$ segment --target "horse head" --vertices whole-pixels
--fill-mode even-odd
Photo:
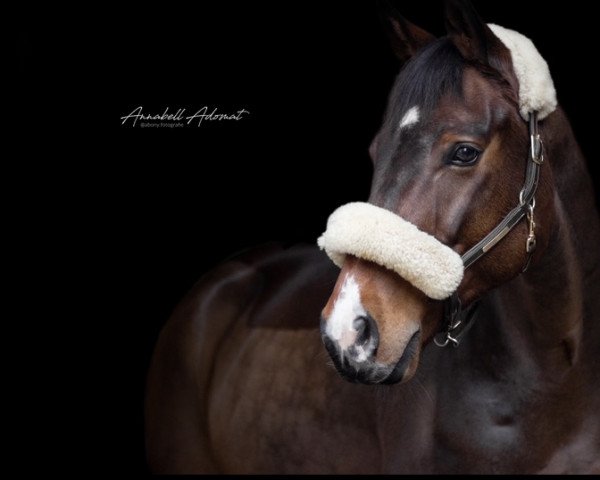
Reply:
[[[485,25],[468,1],[446,2],[447,36],[437,39],[388,8],[386,18],[394,51],[404,64],[392,88],[383,122],[369,149],[374,168],[369,204],[390,212],[432,237],[458,255],[463,255],[495,229],[516,205],[523,188],[530,144],[524,99],[529,95],[521,79],[513,52],[499,36],[503,28]],[[339,372],[348,379],[364,383],[396,383],[410,379],[417,369],[421,352],[441,329],[445,315],[444,294],[430,294],[382,263],[350,253],[344,256],[340,273],[332,294],[322,312],[321,328],[323,340]],[[544,250],[553,218],[551,173],[549,169],[539,180],[535,201],[535,251],[525,245],[534,230],[534,219],[525,217],[500,235],[479,260],[460,274],[454,294],[466,309],[487,292],[519,275],[529,262],[535,263]],[[373,223],[365,225],[361,240],[379,242]],[[428,271],[436,268],[415,257],[412,261]],[[429,284],[437,282],[434,274]]]

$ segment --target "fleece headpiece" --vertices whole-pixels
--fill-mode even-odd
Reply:
[[[510,52],[514,70],[519,84],[519,107],[520,113],[524,120],[528,121],[530,112],[537,112],[538,119],[542,120],[555,110],[557,106],[556,92],[548,65],[531,40],[518,32],[493,24],[488,24],[488,26]]]
[[[395,272],[431,298],[441,300],[449,297],[455,292],[463,278],[464,266],[462,259],[455,251],[394,213],[371,204],[357,202],[341,206],[329,217],[326,230],[318,240],[319,247],[325,251],[335,264],[341,267],[347,254],[375,262]],[[529,39],[514,31],[490,24],[491,30],[510,51],[514,70],[519,82],[519,108],[521,116],[527,121],[531,112],[537,112],[537,118],[542,119],[554,111],[557,105],[556,94],[547,64]]]

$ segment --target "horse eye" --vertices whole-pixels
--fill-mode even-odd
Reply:
[[[480,151],[472,146],[466,145],[460,145],[454,152],[451,161],[452,164],[462,166],[466,166],[474,164],[479,157]]]

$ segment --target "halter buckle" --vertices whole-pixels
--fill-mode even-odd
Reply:
[[[532,161],[539,165],[543,164],[544,160],[543,149],[543,142],[539,134],[540,133],[530,135],[530,154]]]

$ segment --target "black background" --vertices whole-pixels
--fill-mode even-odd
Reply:
[[[22,110],[28,112],[44,107],[44,128],[25,117],[26,135],[21,140],[23,161],[12,167],[37,202],[15,216],[16,223],[50,239],[37,248],[38,267],[49,260],[49,268],[35,274],[51,284],[62,273],[69,281],[59,282],[58,315],[74,314],[75,322],[55,327],[74,339],[70,347],[87,356],[63,355],[67,383],[76,390],[62,405],[65,416],[75,416],[79,426],[70,440],[84,450],[80,460],[98,470],[119,468],[129,472],[145,472],[142,407],[145,375],[156,336],[179,299],[205,271],[240,249],[270,241],[313,243],[323,229],[329,212],[344,202],[368,198],[371,169],[367,148],[381,121],[386,99],[398,66],[380,26],[374,2],[335,2],[237,3],[201,4],[194,9],[160,6],[78,12],[64,29],[48,28],[43,19],[23,22],[18,39]],[[479,1],[474,2],[483,19],[520,31],[531,38],[550,65],[559,96],[588,159],[593,159],[593,115],[597,108],[596,77],[590,72],[597,46],[594,17],[590,2],[575,1],[559,5],[541,1]],[[199,127],[148,129],[121,125],[120,118],[142,104],[145,113],[184,108],[189,114],[205,105],[226,112],[247,109],[251,113],[239,122],[205,122]],[[404,16],[437,35],[443,35],[442,1],[396,2]]]

